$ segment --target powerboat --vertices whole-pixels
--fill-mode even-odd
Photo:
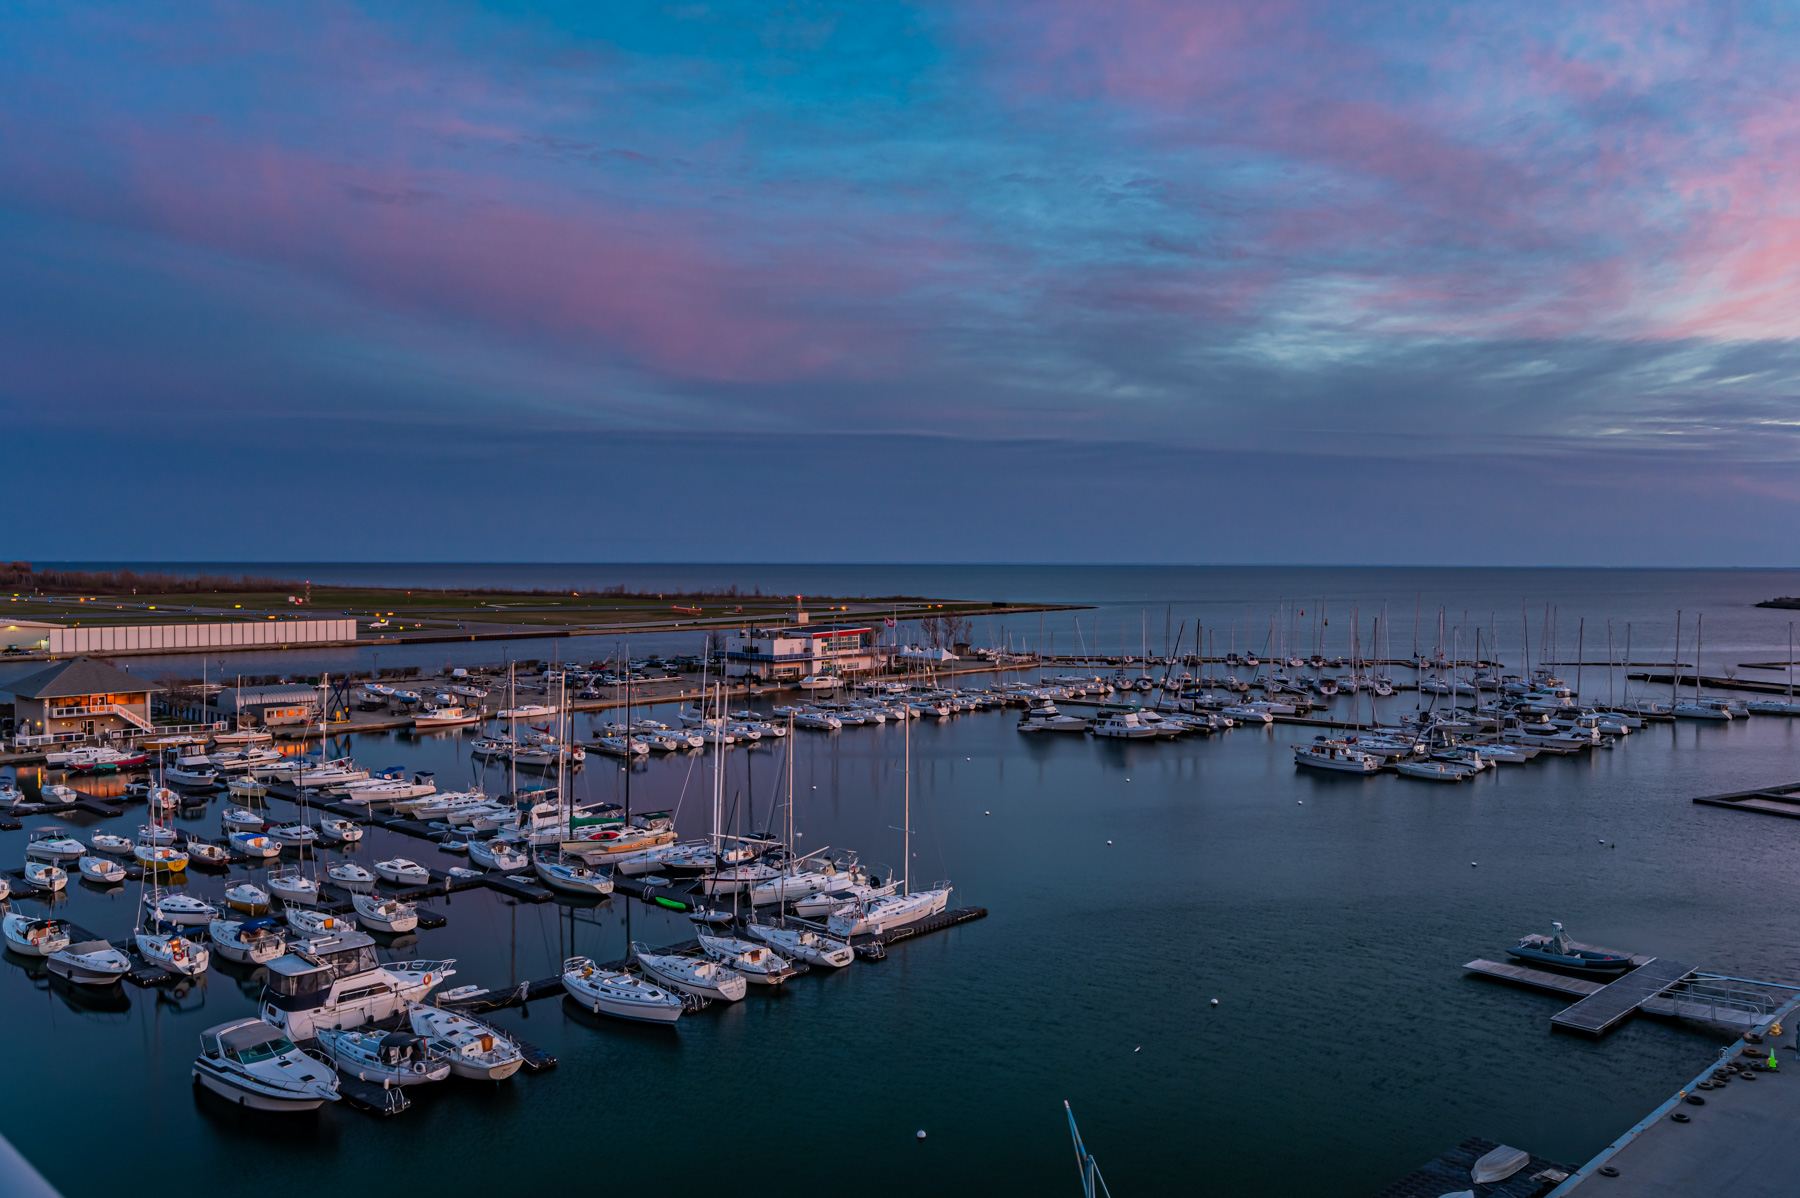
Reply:
[[[72,944],[48,955],[47,967],[50,972],[78,984],[96,986],[111,986],[130,973],[131,963],[128,956],[105,940],[96,939]]]
[[[711,958],[647,952],[641,945],[633,943],[632,955],[644,972],[668,988],[699,997],[733,1002],[742,1000],[747,995],[747,983],[742,974]]]
[[[1310,745],[1292,745],[1296,765],[1325,771],[1370,775],[1380,772],[1383,763],[1374,755],[1320,735]]]
[[[78,861],[78,868],[83,879],[97,884],[110,885],[125,881],[126,872],[123,866],[111,858],[95,855],[85,855]]]
[[[133,850],[134,842],[128,838],[104,832],[95,832],[90,838],[90,845],[94,851],[118,856],[129,855]]]
[[[36,919],[21,913],[13,912],[5,915],[0,924],[0,934],[9,950],[25,956],[47,957],[68,947],[70,943],[69,925],[67,921],[54,919]]]
[[[427,868],[408,859],[398,858],[375,862],[375,872],[382,879],[397,885],[412,886],[429,884],[431,879]]]
[[[285,907],[282,913],[283,920],[297,935],[311,937],[337,933],[352,927],[352,922],[341,917],[308,907]]]
[[[47,862],[27,860],[21,870],[24,882],[33,889],[51,892],[65,890],[67,882],[67,873],[60,868]]]
[[[683,1014],[684,1002],[679,996],[638,978],[626,970],[599,968],[587,957],[572,957],[564,961],[562,979],[567,995],[580,1005],[597,1013],[634,1021],[673,1024]]]
[[[1401,761],[1393,763],[1393,768],[1399,775],[1429,781],[1457,783],[1476,772],[1472,767],[1443,761],[1432,760],[1428,761]]]
[[[482,717],[478,709],[475,713],[466,712],[463,707],[455,705],[448,705],[429,708],[421,711],[413,717],[413,728],[418,729],[433,729],[466,726],[480,722]]]
[[[191,864],[218,869],[228,868],[230,855],[227,848],[191,836],[186,845]]]
[[[63,863],[76,860],[85,854],[87,848],[79,840],[69,836],[59,827],[45,827],[32,830],[24,853],[27,858],[54,863]]]
[[[349,819],[332,817],[321,819],[319,826],[319,835],[325,841],[336,844],[354,844],[364,837],[364,829],[354,821]]]
[[[330,882],[354,894],[364,894],[373,893],[375,886],[375,875],[356,861],[343,860],[330,865],[326,872]]]
[[[415,1004],[409,1010],[409,1024],[413,1033],[427,1040],[431,1051],[440,1059],[448,1063],[452,1074],[473,1080],[500,1081],[512,1076],[524,1063],[523,1054],[515,1042],[488,1024],[438,1007]]]
[[[172,845],[176,838],[175,830],[170,826],[154,822],[139,826],[138,831],[137,843],[153,845]]]
[[[325,1103],[339,1100],[338,1079],[334,1071],[296,1047],[278,1028],[256,1017],[218,1025],[201,1033],[201,1053],[191,1070],[196,1083],[242,1107],[269,1112],[298,1112],[315,1110]]]
[[[426,1040],[411,1031],[372,1032],[326,1029],[318,1033],[318,1044],[342,1074],[387,1087],[439,1082],[450,1075],[450,1064],[432,1053]]]
[[[146,916],[161,923],[187,928],[207,926],[218,914],[217,909],[195,896],[178,892],[160,895],[146,894],[143,899]]]
[[[227,888],[224,895],[226,905],[235,911],[254,916],[267,912],[270,906],[270,895],[260,888],[249,882],[243,882]]]
[[[365,933],[341,927],[323,935],[291,938],[287,953],[268,963],[269,977],[261,998],[260,1015],[296,1040],[305,1040],[327,1029],[355,1027],[394,1016],[455,973],[452,960],[420,960],[382,964],[376,957],[376,942]]]
[[[269,828],[268,835],[285,848],[303,848],[316,842],[318,838],[318,831],[309,825],[298,822]]]
[[[209,937],[215,951],[227,960],[242,964],[263,965],[282,955],[286,948],[286,935],[277,921],[266,916],[242,921],[215,919],[209,925]]]
[[[709,956],[742,975],[748,982],[766,985],[779,985],[798,972],[790,962],[768,947],[730,936],[715,936],[702,932],[696,936],[701,949]]]
[[[227,784],[227,792],[231,798],[240,800],[262,798],[268,794],[270,788],[250,775],[232,777]]]
[[[393,899],[371,894],[356,893],[351,896],[358,921],[367,929],[388,933],[403,933],[415,929],[419,923],[416,906]]]
[[[1553,921],[1551,935],[1529,934],[1521,938],[1518,944],[1507,950],[1509,956],[1534,964],[1549,965],[1559,969],[1591,974],[1620,974],[1633,967],[1631,958],[1577,946],[1569,940],[1561,923]]]
[[[1094,735],[1102,737],[1132,739],[1155,738],[1158,734],[1156,729],[1140,721],[1135,711],[1115,711],[1104,712],[1092,729]]]

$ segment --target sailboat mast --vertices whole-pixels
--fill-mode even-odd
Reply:
[[[903,869],[902,894],[910,893],[910,729],[911,721],[903,721],[905,729],[903,765]]]
[[[1672,706],[1679,703],[1679,674],[1681,666],[1680,657],[1680,651],[1682,620],[1682,611],[1678,608],[1677,615],[1677,625],[1675,635],[1675,648],[1674,659],[1671,669],[1671,702]]]

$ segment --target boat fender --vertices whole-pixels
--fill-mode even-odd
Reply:
[[[1671,1117],[1672,1121],[1679,1123],[1687,1123],[1691,1121],[1689,1116],[1682,1112],[1677,1111]]]
[[[1686,1097],[1685,1101],[1691,1105],[1705,1105],[1706,1101],[1705,1098],[1697,1094],[1691,1094]]]
[[[1615,1167],[1609,1165],[1601,1167],[1598,1171],[1600,1175],[1608,1177],[1615,1177],[1619,1176],[1619,1170]]]

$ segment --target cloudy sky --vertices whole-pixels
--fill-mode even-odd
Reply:
[[[6,554],[52,559],[801,560],[1792,564],[1797,556],[1800,213],[1800,8],[1682,2],[1444,5],[964,0],[943,4],[272,4],[68,3],[0,6],[0,451],[10,496]]]

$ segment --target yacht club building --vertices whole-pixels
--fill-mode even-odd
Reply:
[[[19,736],[80,735],[100,738],[119,731],[130,735],[151,730],[150,694],[162,688],[108,664],[86,657],[78,657],[22,677],[3,688],[14,696],[15,724]]]
[[[729,633],[726,646],[726,673],[733,677],[748,677],[771,681],[791,681],[810,675],[868,675],[876,666],[874,631],[869,626],[796,624],[772,628],[747,628]]]

